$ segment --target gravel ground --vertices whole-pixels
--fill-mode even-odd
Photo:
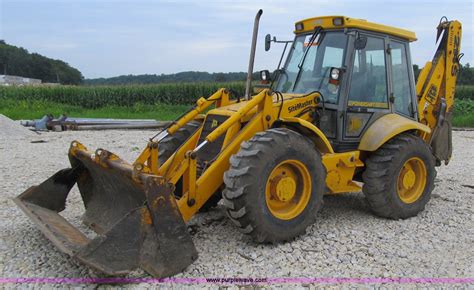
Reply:
[[[454,156],[449,166],[438,168],[438,176],[432,198],[425,211],[418,216],[407,220],[394,221],[378,218],[371,214],[361,193],[325,197],[323,209],[319,212],[317,222],[309,228],[307,234],[290,243],[275,246],[255,244],[237,230],[226,217],[221,205],[209,213],[199,214],[189,223],[194,230],[193,239],[199,253],[199,259],[176,277],[400,277],[474,277],[474,232],[473,209],[474,187],[474,131],[454,132]],[[11,199],[32,185],[38,184],[61,168],[68,167],[67,152],[70,142],[75,138],[91,149],[102,147],[116,153],[124,159],[132,162],[152,132],[148,131],[91,131],[83,132],[42,133],[38,135],[1,136],[0,145],[0,191],[0,277],[96,277],[100,275],[58,251],[14,204]],[[83,208],[77,189],[73,189],[63,215],[74,224],[80,227],[80,218]],[[145,273],[138,271],[131,276],[148,277]],[[30,143],[41,140],[45,143]]]

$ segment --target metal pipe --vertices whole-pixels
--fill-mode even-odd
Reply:
[[[21,121],[21,124],[26,127],[34,127],[36,131],[37,130],[48,130],[47,125],[47,123],[53,120],[53,117],[50,115],[44,115],[42,119],[38,119],[33,121],[25,120],[27,121]]]
[[[193,153],[196,153],[202,148],[209,143],[207,142],[209,141],[205,140],[203,142],[196,147],[193,151]]]
[[[254,23],[253,32],[252,42],[251,47],[249,61],[248,71],[246,83],[245,97],[248,101],[250,98],[250,90],[252,79],[253,70],[255,57],[256,48],[256,44],[257,40],[259,23],[260,18],[263,13],[264,12],[261,8],[256,15]]]
[[[123,122],[121,123],[138,122],[153,122],[157,120],[153,119],[124,119],[104,118],[89,118],[71,117],[67,117],[66,121],[74,121],[83,123],[96,122],[105,122],[118,123]]]
[[[146,122],[148,123],[125,124],[117,124],[95,125],[88,125],[65,127],[69,130],[75,130],[79,131],[88,130],[100,130],[121,129],[154,129],[161,128],[165,127],[168,123],[169,122],[162,122],[150,123]]]
[[[168,130],[165,130],[161,132],[156,136],[156,141],[154,142],[159,142],[169,135],[170,134],[166,131]]]

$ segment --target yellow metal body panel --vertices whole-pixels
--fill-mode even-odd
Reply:
[[[351,151],[349,152],[329,154],[324,154],[322,160],[327,172],[326,183],[330,194],[350,192],[357,192],[361,190],[360,186],[352,180],[357,167],[363,167],[364,163],[359,159],[360,151]]]
[[[359,19],[342,16],[323,16],[321,17],[317,17],[305,19],[300,21],[296,22],[296,24],[303,24],[303,29],[294,31],[295,34],[299,34],[306,33],[314,31],[314,27],[320,26],[324,29],[328,30],[335,29],[353,28],[367,30],[385,34],[391,35],[405,39],[409,41],[413,41],[417,40],[416,35],[414,32],[390,26],[369,22],[363,19]],[[343,19],[343,23],[340,25],[334,25],[334,19]]]
[[[282,124],[297,124],[302,127],[310,130],[314,134],[307,134],[308,137],[313,140],[320,152],[325,153],[335,153],[329,141],[322,131],[317,127],[310,122],[300,118],[292,117],[288,117],[286,118],[281,118]]]
[[[386,142],[395,136],[403,132],[412,130],[417,131],[422,134],[429,134],[432,130],[427,126],[425,125],[401,116],[397,114],[387,114],[376,120],[367,130],[362,137],[359,145],[357,149],[364,151],[375,151]]]

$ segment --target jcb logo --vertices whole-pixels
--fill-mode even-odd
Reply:
[[[213,118],[211,125],[211,129],[218,126],[218,121],[214,119]]]
[[[435,101],[438,93],[437,91],[437,87],[435,85],[431,85],[430,89],[429,90],[427,95],[427,99],[430,103],[434,104]]]

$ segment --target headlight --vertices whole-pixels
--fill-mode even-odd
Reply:
[[[336,68],[332,68],[330,74],[331,79],[335,80],[339,80],[340,73],[339,69]]]
[[[263,70],[261,71],[260,72],[260,80],[263,82],[267,82],[271,81],[271,76],[269,71],[267,70]]]

